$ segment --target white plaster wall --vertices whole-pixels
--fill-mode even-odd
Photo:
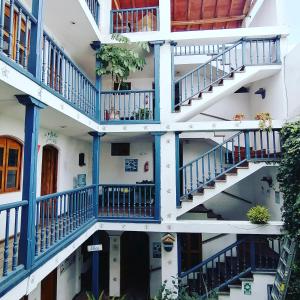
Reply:
[[[125,184],[134,184],[143,180],[147,180],[149,181],[153,180],[153,154],[152,145],[153,145],[151,141],[139,142],[134,142],[130,143],[130,156],[111,156],[111,143],[104,142],[101,146],[100,175],[100,182],[104,184],[112,183]],[[125,172],[125,159],[138,159],[138,172]],[[148,161],[149,163],[149,171],[144,173],[144,164]]]
[[[58,167],[57,192],[72,189],[74,182],[74,178],[79,174],[87,174],[87,185],[91,184],[92,168],[91,156],[92,152],[90,143],[60,134],[58,134],[57,140],[54,146],[58,148],[59,152],[58,156]],[[9,117],[0,113],[0,135],[8,135],[17,138],[23,143],[24,141],[24,125],[23,121]],[[46,139],[45,134],[50,131],[41,127],[39,134],[39,138],[38,143],[40,147],[38,154],[38,161],[37,172],[38,176],[37,181],[37,196],[40,196],[41,184],[42,151],[42,147],[48,143]],[[0,194],[0,204],[11,203],[22,199],[22,183],[23,173],[22,173],[20,182],[21,186],[21,190],[17,192]],[[86,166],[79,167],[78,162],[78,156],[81,152],[85,153],[85,158]],[[14,214],[12,214],[10,221],[10,234],[12,234],[14,229],[13,223],[14,221]],[[0,214],[0,224],[1,228],[4,228],[5,220],[4,214]],[[4,236],[4,230],[0,230],[0,241]]]
[[[40,300],[41,298],[41,283],[39,283],[37,287],[28,295],[28,300]]]

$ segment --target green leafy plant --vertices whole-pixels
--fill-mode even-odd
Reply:
[[[254,224],[265,224],[269,222],[271,216],[270,215],[268,208],[265,207],[260,205],[257,205],[257,206],[250,208],[248,212],[247,211],[247,216],[250,222]]]
[[[272,127],[272,119],[270,115],[270,113],[266,112],[260,112],[262,113],[257,113],[255,117],[256,120],[259,120],[259,126],[261,130],[267,131],[271,131]]]
[[[141,108],[136,112],[134,112],[134,118],[137,120],[149,120],[151,115],[151,112],[149,108]]]
[[[144,52],[150,52],[150,49],[148,43],[142,42],[134,43],[130,42],[128,38],[118,34],[113,34],[112,39],[116,41],[116,44],[103,44],[97,53],[96,57],[100,62],[100,67],[96,69],[96,73],[100,76],[105,75],[110,75],[113,81],[118,83],[118,91],[120,88],[122,83],[127,79],[130,74],[134,72],[143,70],[146,63],[144,56]]]
[[[300,299],[300,251],[299,247],[300,237],[300,161],[300,121],[289,123],[284,126],[281,131],[282,156],[278,170],[277,179],[279,183],[279,188],[283,195],[283,201],[282,216],[284,223],[284,228],[286,233],[296,240],[298,247],[295,260],[293,266],[286,299],[291,300],[296,300]]]

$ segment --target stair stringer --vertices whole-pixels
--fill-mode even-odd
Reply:
[[[234,79],[224,80],[222,85],[213,87],[213,91],[209,93],[203,93],[202,98],[196,99],[196,97],[191,100],[192,105],[181,106],[180,111],[172,114],[174,122],[179,122],[186,121],[190,119],[200,113],[204,111],[225,97],[230,95],[243,86],[261,79],[269,77],[280,71],[282,65],[269,65],[265,66],[247,66],[244,72],[234,72]]]
[[[211,189],[205,189],[204,194],[198,195],[200,194],[195,194],[192,201],[187,201],[181,202],[181,207],[178,207],[176,211],[177,212],[176,217],[178,217],[189,211],[198,205],[203,204],[210,199],[225,190],[231,187],[236,184],[240,181],[251,175],[256,172],[262,168],[272,166],[264,162],[254,163],[250,161],[248,168],[241,168],[237,170],[237,175],[226,176],[226,181],[222,182],[216,182],[215,187]]]
[[[274,283],[275,276],[275,272],[253,272],[253,278],[240,278],[241,284],[237,285],[229,285],[229,292],[220,292],[218,296],[218,300],[268,300],[267,286]],[[246,284],[251,286],[251,295],[244,294],[244,285]]]

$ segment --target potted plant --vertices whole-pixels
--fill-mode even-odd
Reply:
[[[137,109],[139,110],[133,113],[135,114],[133,116],[135,120],[149,120],[151,115],[151,112],[149,108],[139,108],[141,109]]]
[[[255,117],[256,120],[259,120],[259,126],[261,130],[265,130],[270,131],[272,128],[272,119],[270,115],[270,113],[266,112],[260,112],[262,113],[257,113]]]
[[[267,207],[259,205],[255,205],[257,206],[250,208],[248,212],[247,211],[247,216],[250,222],[254,224],[267,224],[269,221],[271,216]]]
[[[233,118],[234,121],[241,121],[245,119],[245,114],[243,113],[238,113],[234,115]]]

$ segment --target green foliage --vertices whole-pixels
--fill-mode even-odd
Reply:
[[[255,119],[258,120],[259,120],[259,126],[261,130],[266,131],[271,131],[272,127],[272,119],[270,113],[266,112],[262,112],[257,114],[256,113]]]
[[[88,298],[88,300],[96,300],[95,296],[90,292],[87,292],[86,294]],[[114,300],[126,300],[126,296],[125,295],[119,298],[117,297],[109,297],[109,299]],[[103,290],[99,296],[98,300],[104,300],[105,298],[104,292]]]
[[[149,120],[151,115],[151,112],[149,108],[140,108],[136,113],[135,111],[134,116],[136,120]]]
[[[130,74],[134,72],[143,70],[146,63],[143,53],[151,51],[150,50],[148,43],[143,42],[135,43],[131,43],[128,38],[118,34],[113,34],[111,39],[116,40],[117,44],[104,44],[97,53],[96,56],[100,63],[100,67],[96,71],[97,75],[101,76],[104,75],[110,75],[113,81],[119,83],[119,87],[122,82],[127,79]]]
[[[280,190],[283,194],[284,201],[282,210],[283,214],[284,228],[287,234],[296,240],[299,246],[300,238],[300,121],[289,123],[283,127],[281,131],[282,153],[282,157],[278,171],[277,179],[279,183]],[[296,300],[300,299],[300,250],[298,248],[289,284],[287,298],[289,300]]]
[[[267,224],[270,219],[270,214],[268,208],[265,207],[260,205],[257,205],[257,206],[250,208],[248,212],[247,211],[247,216],[250,222],[254,224]]]

